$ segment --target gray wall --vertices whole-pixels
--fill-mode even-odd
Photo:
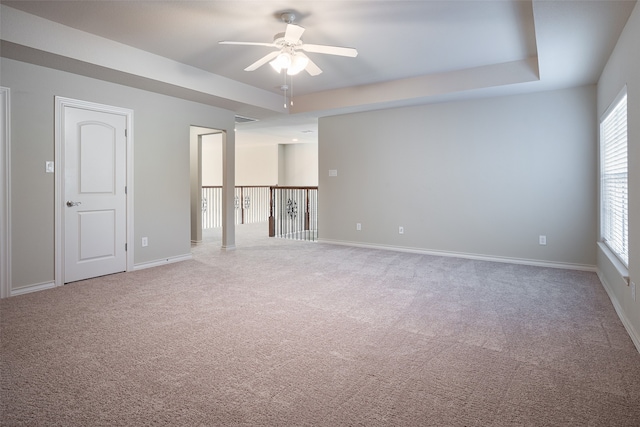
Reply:
[[[290,144],[282,145],[284,153],[284,159],[280,166],[284,173],[284,180],[278,184],[282,186],[318,186],[318,143],[302,143],[300,144]]]
[[[61,96],[127,108],[134,110],[134,198],[135,264],[183,256],[190,253],[189,137],[190,124],[232,131],[227,133],[233,139],[234,117],[233,112],[72,74],[2,58],[0,62],[1,85],[12,88],[12,139],[11,143],[12,179],[12,289],[54,281],[54,174],[44,174],[45,161],[54,159],[54,96]],[[141,236],[149,237],[149,247],[140,247]]]
[[[346,242],[501,258],[594,267],[596,260],[596,157],[595,86],[560,91],[377,111],[323,118],[319,121],[319,237],[325,241]],[[547,246],[539,246],[538,235],[547,235]],[[337,170],[337,176],[330,178],[328,170]],[[405,234],[398,234],[398,226],[404,226]],[[362,231],[356,231],[356,222],[362,223]]]
[[[597,102],[597,114],[600,118],[626,83],[627,88],[629,187],[629,264],[628,273],[631,281],[640,286],[640,50],[637,45],[640,38],[640,6],[636,5],[604,70],[598,83]],[[631,294],[631,288],[623,278],[620,270],[616,268],[604,251],[598,248],[598,272],[609,293],[620,316],[640,351],[640,288],[637,289],[638,295],[634,301]]]

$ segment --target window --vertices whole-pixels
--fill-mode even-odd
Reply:
[[[627,93],[625,88],[608,109],[603,118],[600,125],[600,158],[601,166],[600,170],[601,186],[601,239],[621,261],[628,267],[628,172],[627,149]]]

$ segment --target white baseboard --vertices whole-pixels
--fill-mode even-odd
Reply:
[[[614,292],[612,287],[607,281],[604,276],[598,269],[597,273],[600,280],[612,303],[617,314],[624,326],[631,339],[640,354],[640,333],[637,332],[633,326],[633,325],[626,316]]]
[[[388,245],[370,244],[357,242],[322,239],[318,239],[320,243],[332,244],[357,247],[419,254],[437,256],[451,257],[477,260],[535,266],[583,271],[596,272],[596,265],[565,263],[506,257],[490,256],[476,254],[442,251],[421,249],[417,248],[392,246]]]
[[[155,267],[172,263],[180,262],[189,260],[193,259],[193,255],[189,253],[184,255],[157,260],[136,264],[134,265],[133,270],[134,271]]]
[[[11,297],[25,294],[43,290],[48,289],[55,288],[56,286],[55,282],[47,282],[29,285],[19,288],[15,289],[11,289],[10,294]]]
[[[185,254],[185,255],[168,258],[137,264],[133,266],[133,271],[138,270],[155,267],[172,263],[194,259],[191,254]],[[48,289],[55,288],[56,286],[55,282],[45,282],[26,286],[16,289],[12,289],[9,296],[11,297],[29,293]]]

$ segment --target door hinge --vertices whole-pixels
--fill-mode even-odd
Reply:
[[[127,186],[125,186],[124,191],[125,194],[127,194]]]
[[[125,137],[129,136],[128,135],[128,132],[126,128],[124,130]]]
[[[125,251],[127,251],[128,245],[127,247],[127,243],[125,243]]]

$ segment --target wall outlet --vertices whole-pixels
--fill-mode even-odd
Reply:
[[[547,243],[546,235],[540,235],[539,238],[539,245],[546,245]]]
[[[630,285],[631,289],[631,293],[633,301],[636,301],[636,284],[633,282],[631,282]]]
[[[362,230],[362,226],[361,223],[357,223],[356,225],[356,229],[357,231],[361,231]]]
[[[148,245],[148,237],[142,237],[141,243],[142,247],[147,247]]]
[[[398,234],[404,234],[404,228],[403,226],[399,226],[398,232],[400,233]]]

